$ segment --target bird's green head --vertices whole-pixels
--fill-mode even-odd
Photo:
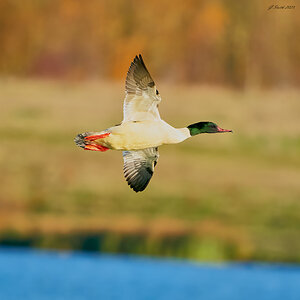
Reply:
[[[199,122],[188,126],[187,128],[189,129],[191,136],[193,136],[202,133],[211,133],[228,132],[232,132],[232,130],[223,129],[219,127],[219,126],[212,122]]]

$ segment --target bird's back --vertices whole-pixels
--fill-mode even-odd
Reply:
[[[183,132],[182,129],[176,129],[165,122],[161,120],[147,120],[145,121],[135,121],[125,122],[118,126],[115,126],[108,129],[111,133],[103,142],[112,149],[121,150],[132,150],[143,149],[151,147],[157,147],[163,144],[168,144],[177,143],[182,141],[188,137],[187,132]]]

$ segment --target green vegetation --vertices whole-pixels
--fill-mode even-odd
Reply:
[[[223,134],[199,135],[181,144],[160,147],[160,158],[154,176],[145,192],[136,194],[127,185],[122,173],[122,157],[120,152],[110,151],[103,153],[82,150],[76,147],[73,140],[77,133],[106,128],[119,122],[122,116],[123,83],[111,83],[85,82],[78,83],[13,80],[1,80],[0,85],[1,110],[0,187],[0,243],[27,246],[146,254],[164,256],[185,257],[202,260],[235,260],[300,261],[300,154],[299,92],[291,90],[262,92],[254,91],[244,93],[227,90],[193,86],[187,87],[159,85],[163,101],[160,107],[162,117],[178,128],[203,120],[215,121],[219,126],[233,130],[234,134]]]

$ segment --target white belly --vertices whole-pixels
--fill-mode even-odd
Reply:
[[[111,149],[120,150],[134,150],[143,149],[151,147],[157,147],[164,144],[169,144],[178,143],[184,140],[190,136],[188,128],[176,129],[165,122],[161,120],[157,121],[149,120],[150,121],[132,122],[127,122],[123,123],[119,126],[116,126],[108,129],[108,132],[112,132],[109,136],[96,142]]]

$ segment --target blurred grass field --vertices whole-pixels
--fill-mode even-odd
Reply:
[[[179,245],[187,245],[178,255],[204,260],[216,260],[233,259],[239,260],[300,261],[300,124],[299,120],[300,94],[297,90],[272,90],[268,91],[250,90],[246,92],[206,86],[158,85],[163,100],[160,106],[161,117],[175,127],[184,127],[198,121],[215,121],[220,127],[234,130],[232,134],[199,135],[179,144],[160,147],[160,159],[148,188],[142,193],[135,194],[127,185],[123,177],[121,152],[109,151],[102,153],[81,150],[75,146],[73,139],[79,132],[102,130],[122,121],[122,105],[125,85],[121,82],[64,82],[29,80],[1,79],[0,83],[1,117],[0,180],[0,242],[6,240],[15,235],[27,237],[36,234],[43,236],[55,234],[71,235],[78,233],[112,233],[106,240],[109,251],[125,237],[131,237],[129,251],[159,255],[174,255],[173,249],[177,246],[151,250],[151,242],[181,239]],[[44,239],[37,246],[67,248],[71,245]],[[136,236],[143,240],[144,246],[137,249],[141,243],[134,244],[132,239]],[[116,251],[123,250],[115,246]]]

